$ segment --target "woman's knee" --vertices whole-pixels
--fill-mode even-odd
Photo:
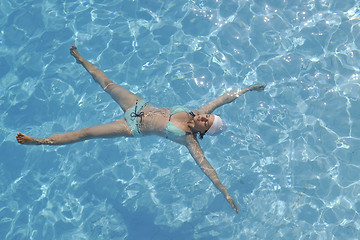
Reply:
[[[78,130],[79,132],[78,131],[78,136],[79,140],[85,140],[89,139],[93,137],[92,135],[93,135],[90,127],[85,127],[87,128],[84,128],[80,130]]]
[[[105,82],[103,86],[102,86],[105,92],[110,93],[112,87],[115,87],[116,85],[115,83],[109,80],[110,81]]]

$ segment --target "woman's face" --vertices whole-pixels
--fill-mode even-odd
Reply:
[[[199,114],[194,117],[194,128],[202,133],[204,133],[210,128],[214,121],[214,115],[210,114]]]

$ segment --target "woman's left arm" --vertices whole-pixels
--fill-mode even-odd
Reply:
[[[205,157],[201,148],[196,138],[192,136],[188,136],[186,146],[194,159],[206,176],[211,180],[218,190],[222,193],[236,213],[240,213],[239,212],[238,208],[235,202],[229,194],[225,186],[223,186],[219,179],[215,170],[210,164]]]
[[[215,109],[225,104],[231,103],[233,101],[245,93],[249,91],[262,91],[267,86],[265,85],[255,85],[250,87],[242,89],[238,89],[230,92],[225,93],[221,96],[217,98],[202,106],[199,110],[200,113],[204,113],[208,114],[212,113]]]

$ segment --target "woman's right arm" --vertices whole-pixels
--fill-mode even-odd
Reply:
[[[266,86],[267,85],[257,85],[246,88],[236,90],[234,91],[228,92],[217,98],[202,106],[199,110],[200,113],[204,113],[208,114],[212,113],[215,109],[225,104],[231,103],[231,102],[235,100],[246,92],[255,90],[256,91],[263,91]]]

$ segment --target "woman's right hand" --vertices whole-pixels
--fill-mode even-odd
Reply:
[[[266,86],[267,85],[253,85],[255,86],[251,86],[250,89],[251,91],[255,90],[253,91],[263,91]]]

